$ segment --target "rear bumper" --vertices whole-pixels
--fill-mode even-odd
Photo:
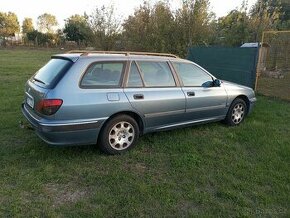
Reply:
[[[27,120],[35,130],[38,136],[44,141],[49,144],[54,145],[74,145],[91,144],[95,144],[97,141],[97,139],[100,129],[106,118],[96,119],[76,120],[54,121],[42,119],[39,119],[32,115],[23,103],[21,107],[23,114]]]

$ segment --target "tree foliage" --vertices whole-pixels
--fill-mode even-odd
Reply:
[[[290,1],[288,0],[281,0],[280,17],[280,22],[278,28],[280,30],[289,30],[290,28]]]
[[[249,18],[246,13],[246,12],[243,11],[233,10],[227,16],[223,17],[218,20],[218,27],[220,31],[217,37],[221,37],[220,43],[223,45],[234,46],[239,46],[245,42],[249,42],[249,28],[248,30],[249,22]]]
[[[39,46],[53,46],[57,45],[60,41],[61,37],[61,32],[55,33],[44,33],[38,31],[38,30],[34,30],[32,31],[27,33],[26,36],[28,41],[33,42],[34,45]]]
[[[123,24],[123,39],[126,47],[134,50],[168,52],[172,51],[174,44],[174,36],[173,32],[175,26],[174,23],[174,17],[171,10],[169,6],[163,2],[158,2],[152,7],[146,2],[135,11],[134,16],[129,16],[127,20]]]
[[[78,44],[79,45],[84,42],[88,42],[89,41],[91,36],[92,36],[92,32],[88,24],[88,18],[85,14],[84,16],[80,15],[73,15],[65,21],[65,26],[63,31],[66,36],[66,37],[68,40],[77,42]]]
[[[129,16],[123,21],[116,15],[114,5],[97,7],[90,15],[74,15],[65,20],[65,26],[63,31],[54,32],[57,25],[57,21],[54,15],[45,13],[38,17],[38,31],[34,31],[32,21],[29,17],[24,20],[22,25],[23,33],[26,33],[29,40],[41,45],[46,44],[52,44],[60,41],[64,39],[77,42],[79,47],[88,45],[100,50],[127,50],[161,52],[168,52],[177,54],[185,57],[188,47],[193,46],[207,46],[214,45],[239,46],[245,42],[256,42],[261,40],[262,32],[268,30],[281,30],[290,28],[290,4],[289,0],[256,0],[256,2],[249,11],[247,7],[248,0],[244,0],[241,8],[230,11],[226,16],[216,19],[214,14],[210,9],[210,0],[183,0],[180,8],[173,10],[168,0],[164,0],[156,1],[154,5],[149,1],[144,0],[142,4]],[[19,26],[16,15],[10,12],[8,13],[0,13],[0,34],[3,36],[10,36],[19,31]]]
[[[47,13],[44,13],[38,17],[37,23],[39,31],[45,33],[53,33],[54,31],[54,29],[58,24],[57,20],[55,16]]]
[[[174,48],[176,47],[175,43],[177,40],[175,39],[176,35],[173,30],[176,27],[173,14],[171,10],[170,9],[169,5],[163,2],[157,2],[152,9],[151,18],[150,20],[152,32],[151,37],[151,42],[150,44],[152,48],[151,50],[157,52],[173,52]]]
[[[22,32],[25,33],[32,32],[34,29],[32,18],[24,18],[22,25]]]
[[[121,20],[115,14],[115,10],[112,4],[111,6],[105,7],[107,6],[96,7],[92,14],[88,17],[88,22],[90,27],[92,31],[92,34],[91,41],[94,46],[102,50],[112,50],[116,45],[116,43],[119,37],[121,25]]]
[[[194,45],[203,45],[207,46],[207,45],[211,44],[210,37],[212,32],[211,27],[211,23],[214,17],[214,14],[210,12],[209,7],[210,5],[208,0],[197,0],[193,1],[188,0],[184,1],[182,6],[176,13],[176,27],[179,40],[179,47],[182,51],[186,52],[188,47]]]
[[[249,30],[250,28],[253,32],[253,37],[254,41],[259,41],[261,38],[262,32],[266,30],[271,30],[276,29],[279,23],[279,19],[281,11],[281,4],[279,0],[257,0],[257,1],[252,8],[250,12],[250,23]]]
[[[135,10],[134,15],[129,16],[124,22],[122,25],[123,27],[123,39],[125,46],[131,50],[136,50],[143,51],[150,50],[151,48],[151,42],[150,38],[152,33],[152,29],[150,21],[151,15],[151,10],[150,5],[146,2],[144,2],[139,8]]]
[[[11,12],[6,13],[0,12],[0,36],[5,37],[13,36],[20,31],[20,27],[17,16],[15,13]]]
[[[210,44],[211,20],[212,22],[213,15],[209,10],[209,0],[197,0],[195,1],[184,1],[182,7],[175,12],[171,10],[168,2],[158,2],[152,6],[146,1],[139,8],[135,10],[134,15],[129,16],[123,23],[123,38],[126,43],[126,47],[132,50],[141,50],[146,51],[146,50],[162,52],[172,52],[184,56],[187,51],[188,46],[199,44],[205,45]]]

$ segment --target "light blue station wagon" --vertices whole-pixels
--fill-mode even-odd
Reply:
[[[73,51],[67,54],[53,55],[51,60],[27,81],[25,88],[25,100],[22,106],[22,111],[25,117],[34,128],[39,137],[50,145],[71,145],[98,144],[102,151],[109,154],[116,154],[124,152],[136,145],[139,136],[151,132],[165,130],[197,124],[222,120],[232,126],[240,124],[251,110],[256,100],[254,91],[250,88],[217,79],[203,68],[194,63],[169,54],[130,52]]]

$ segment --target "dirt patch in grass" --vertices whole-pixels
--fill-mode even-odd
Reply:
[[[87,197],[89,191],[84,189],[82,190],[72,190],[72,187],[74,187],[70,184],[62,185],[64,184],[46,184],[44,187],[44,193],[46,193],[48,198],[50,198],[52,201],[52,205],[53,207],[57,207],[67,203],[75,203],[80,200]]]

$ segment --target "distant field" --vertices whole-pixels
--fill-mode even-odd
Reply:
[[[100,153],[96,146],[72,147],[51,147],[43,142],[30,130],[19,128],[18,122],[24,119],[20,111],[25,81],[48,60],[51,54],[58,51],[12,50],[14,51],[0,50],[0,161],[0,217],[178,217],[187,216],[234,217],[290,217],[290,102],[259,96],[256,108],[240,127],[230,128],[218,123],[146,135],[141,138],[140,143],[131,151],[121,156],[108,156]]]

